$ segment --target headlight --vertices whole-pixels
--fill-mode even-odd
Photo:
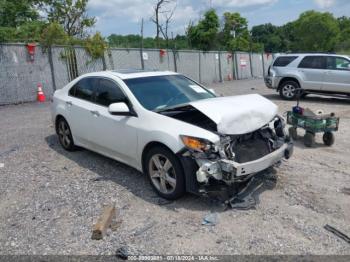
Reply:
[[[188,136],[182,135],[180,135],[180,137],[184,145],[189,149],[200,152],[205,152],[212,148],[212,143],[209,141],[205,139]]]

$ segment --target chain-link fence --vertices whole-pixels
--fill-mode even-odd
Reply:
[[[201,83],[208,84],[216,82],[227,81],[257,77],[264,77],[272,60],[272,55],[256,53],[218,51],[205,52],[196,50],[179,50],[179,51],[156,49],[132,49],[110,48],[101,59],[92,59],[83,47],[55,46],[50,49],[44,50],[37,45],[33,60],[30,59],[26,45],[22,44],[0,44],[0,105],[32,101],[36,99],[37,84],[41,83],[46,96],[50,98],[55,89],[60,89],[76,77],[89,72],[108,70],[131,69],[158,70],[166,70],[179,72]]]

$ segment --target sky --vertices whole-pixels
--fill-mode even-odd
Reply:
[[[297,19],[300,13],[308,10],[327,11],[332,13],[337,17],[344,15],[350,16],[350,0],[171,0],[176,3],[169,4],[167,10],[175,9],[169,31],[175,34],[184,34],[186,28],[190,21],[195,22],[199,20],[205,11],[209,8],[215,8],[220,16],[224,12],[239,12],[244,17],[248,19],[248,24],[250,28],[255,25],[266,23],[271,23],[275,25],[281,25],[287,22]],[[107,36],[113,33],[123,35],[140,33],[140,28],[142,17],[144,20],[144,35],[153,37],[155,34],[155,26],[151,20],[153,13],[153,6],[157,0],[89,0],[88,9],[88,14],[96,17],[97,21],[93,31],[98,31]]]

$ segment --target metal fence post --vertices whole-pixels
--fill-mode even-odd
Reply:
[[[55,79],[54,68],[52,56],[52,48],[50,45],[48,48],[48,58],[50,67],[51,77],[52,79],[53,91],[57,90],[56,89],[56,83]]]
[[[249,52],[249,56],[250,68],[251,78],[254,78],[253,72],[252,61],[252,52]]]
[[[239,80],[239,73],[238,64],[237,53],[235,52],[233,52],[235,67],[235,79],[238,80]]]
[[[222,70],[221,59],[221,52],[219,49],[218,56],[219,60],[218,58],[219,66],[219,81],[222,82],[223,82]]]
[[[261,55],[262,59],[261,58],[262,62],[263,76],[264,78],[265,76],[265,69],[264,58],[264,54],[262,51]]]
[[[177,51],[173,49],[172,48],[174,63],[174,69],[176,73],[177,71],[177,60],[176,62],[177,58]]]
[[[199,49],[198,53],[199,57],[199,83],[201,83],[201,52]]]

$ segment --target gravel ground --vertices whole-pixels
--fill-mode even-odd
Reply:
[[[278,169],[278,181],[275,189],[264,191],[260,196],[260,202],[255,210],[244,211],[230,210],[225,211],[216,204],[207,199],[189,194],[175,202],[162,201],[153,192],[145,176],[130,167],[86,150],[81,150],[72,153],[64,151],[60,146],[51,123],[49,104],[28,104],[0,107],[0,254],[114,254],[119,247],[126,247],[133,254],[339,254],[350,254],[349,244],[323,229],[324,224],[330,224],[350,236],[350,143],[348,130],[350,126],[350,114],[349,101],[338,99],[311,96],[302,101],[303,106],[335,113],[341,117],[340,131],[336,133],[336,141],[333,147],[323,147],[321,135],[317,137],[317,145],[313,148],[306,148],[297,140],[293,158]],[[295,103],[282,101],[274,91],[265,88],[262,79],[230,82],[211,86],[220,94],[227,95],[261,93],[279,105],[281,114]],[[123,221],[117,231],[108,231],[108,235],[101,241],[91,240],[91,230],[104,206],[114,201]],[[218,224],[214,226],[201,226],[202,218],[210,212],[218,212]]]

